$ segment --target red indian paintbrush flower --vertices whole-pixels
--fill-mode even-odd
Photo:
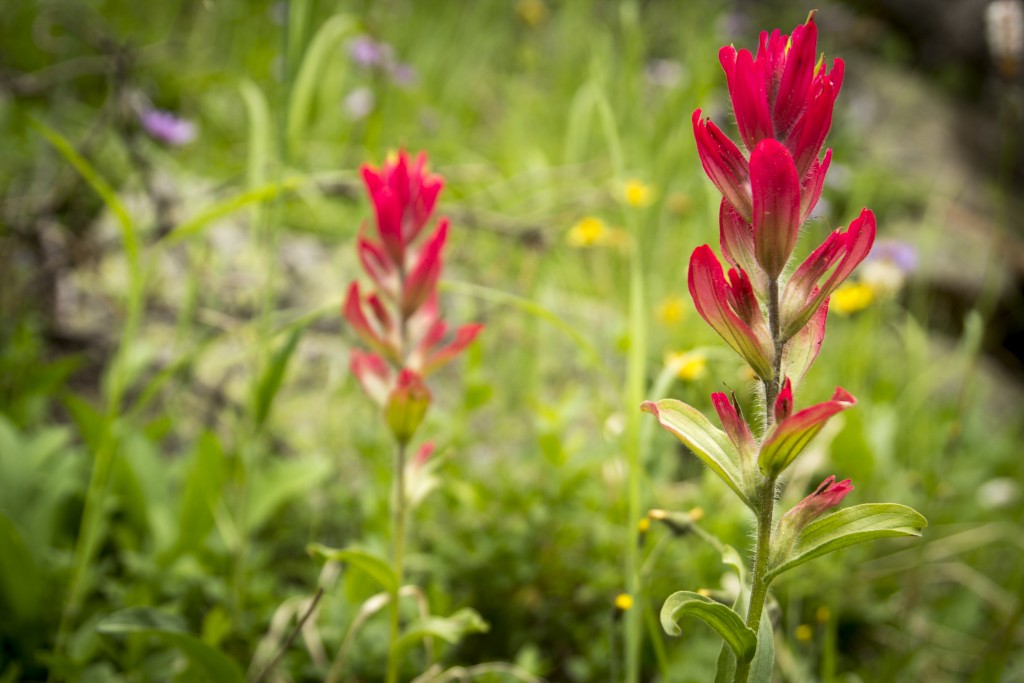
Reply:
[[[691,257],[688,276],[689,290],[699,313],[710,326],[738,353],[747,361],[759,376],[766,379],[772,377],[772,360],[774,353],[767,326],[755,295],[749,278],[743,270],[738,268],[730,269],[727,283],[722,266],[709,246],[705,245],[696,249]]]
[[[828,511],[838,506],[854,488],[849,478],[837,483],[835,475],[830,475],[813,492],[784,514],[779,521],[772,549],[772,564],[777,564],[780,559],[785,557],[793,546],[800,532],[810,523]]]
[[[787,380],[775,403],[774,410],[777,421],[767,435],[761,446],[759,457],[759,465],[762,472],[767,476],[775,477],[782,473],[808,444],[821,430],[829,419],[840,412],[851,407],[856,403],[856,399],[842,388],[836,388],[831,400],[811,406],[792,414],[793,399],[790,382]]]
[[[401,152],[378,169],[366,165],[360,170],[375,211],[375,239],[364,229],[356,242],[360,263],[374,285],[374,291],[364,295],[357,282],[351,283],[341,311],[360,339],[374,353],[366,353],[356,349],[351,352],[350,368],[366,393],[385,409],[390,429],[403,444],[411,438],[430,404],[430,393],[422,379],[457,355],[476,338],[483,326],[475,323],[459,327],[449,341],[448,327],[440,315],[436,292],[443,267],[442,253],[449,233],[449,221],[441,217],[432,233],[424,238],[444,179],[427,171],[425,154],[421,153],[412,163],[406,153]]]
[[[811,168],[812,162],[817,159],[825,137],[831,125],[833,107],[842,83],[844,68],[842,60],[836,59],[831,71],[825,69],[824,59],[817,60],[817,30],[812,14],[804,25],[796,27],[790,37],[776,30],[771,33],[762,32],[756,58],[747,50],[727,46],[720,49],[719,58],[726,76],[740,134],[748,150],[753,150],[762,139],[772,138],[784,144],[792,155],[801,178]]]

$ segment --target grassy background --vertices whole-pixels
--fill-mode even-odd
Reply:
[[[753,402],[745,371],[696,315],[685,291],[685,264],[694,246],[717,240],[717,195],[699,170],[689,116],[699,106],[725,126],[730,116],[716,49],[729,42],[751,47],[759,26],[790,28],[805,19],[805,7],[754,17],[707,2],[300,2],[49,2],[17,0],[0,17],[3,221],[0,236],[0,607],[0,680],[150,681],[214,679],[217,665],[257,671],[288,631],[287,620],[321,583],[327,590],[315,619],[275,671],[280,680],[319,681],[373,585],[362,572],[323,568],[304,550],[308,542],[388,549],[389,444],[380,420],[346,369],[352,339],[336,312],[344,287],[359,274],[352,239],[371,212],[357,183],[357,166],[397,148],[429,151],[433,168],[448,179],[440,209],[453,220],[443,292],[449,321],[485,321],[488,329],[460,363],[437,376],[426,435],[439,444],[438,489],[414,512],[410,574],[438,615],[473,606],[491,628],[440,651],[446,665],[507,661],[554,682],[622,679],[622,617],[613,600],[623,589],[628,520],[622,430],[632,410],[623,387],[630,344],[645,339],[648,392],[662,372],[666,351],[707,350],[707,373],[692,381],[672,381],[665,393],[708,410],[710,393],[726,385]],[[839,383],[861,401],[797,466],[784,500],[795,501],[828,473],[854,479],[853,502],[896,501],[917,507],[931,522],[923,540],[851,548],[779,580],[779,680],[1023,680],[1020,376],[982,349],[1002,283],[983,260],[962,260],[981,283],[964,310],[950,315],[927,264],[958,238],[943,232],[950,201],[923,165],[911,176],[886,157],[866,75],[886,67],[853,48],[838,50],[854,78],[840,99],[831,143],[837,163],[823,215],[807,225],[804,251],[867,204],[877,212],[882,236],[912,236],[925,264],[902,292],[849,317],[833,316],[823,350],[797,401],[825,399]],[[674,589],[721,588],[725,568],[710,547],[655,526],[644,538],[644,592],[634,608],[651,616],[643,652],[643,680],[708,681],[719,645],[696,621],[676,640],[663,635],[652,617]],[[721,483],[646,422],[644,507],[705,511],[701,526],[746,552],[751,525]],[[627,317],[629,255],[617,240],[577,249],[566,236],[587,215],[602,219],[610,235],[634,234],[645,265],[646,336]],[[406,87],[351,63],[345,45],[359,32],[387,42],[418,77]],[[138,130],[137,111],[146,99],[198,123],[198,140],[182,148],[161,147]],[[379,680],[387,620],[372,617],[357,637],[346,680]],[[124,607],[154,607],[166,622],[118,629],[103,620]],[[374,111],[355,121],[343,101],[357,87],[374,92]],[[628,178],[650,186],[654,201],[640,208],[622,201]],[[659,85],[647,75],[653,60],[671,60],[677,80]],[[821,8],[823,50],[837,55],[837,36]],[[680,319],[665,321],[660,306],[681,299]],[[985,196],[998,222],[998,178]],[[1002,231],[982,245],[998,255]]]

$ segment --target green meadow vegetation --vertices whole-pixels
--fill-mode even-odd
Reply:
[[[700,318],[687,291],[687,263],[698,244],[718,245],[719,195],[700,167],[690,116],[699,106],[725,129],[734,127],[717,50],[730,43],[756,49],[757,30],[798,26],[811,6],[744,14],[716,2],[576,0],[465,1],[183,0],[13,0],[0,15],[0,476],[0,681],[383,681],[390,650],[388,598],[400,594],[399,681],[712,681],[722,640],[698,620],[682,620],[671,637],[658,618],[667,596],[684,587],[729,602],[739,586],[724,542],[750,564],[754,520],[724,484],[639,408],[647,399],[678,398],[712,416],[710,393],[734,391],[749,415],[763,411],[751,371]],[[829,8],[821,6],[821,50],[844,59],[848,76],[826,145],[834,149],[832,176],[796,250],[800,256],[870,206],[878,219],[879,250],[833,298],[824,346],[796,396],[801,406],[826,400],[839,385],[857,397],[857,405],[835,418],[787,473],[783,504],[790,508],[832,473],[856,486],[844,504],[898,500],[929,520],[921,536],[856,545],[794,569],[772,585],[776,681],[1024,681],[1024,457],[1020,369],[985,342],[1005,281],[967,260],[981,284],[963,309],[950,313],[926,261],[944,250],[948,196],[887,163],[877,148],[890,143],[865,116],[869,60],[829,27]],[[435,213],[451,220],[439,293],[450,323],[482,322],[486,327],[456,361],[429,377],[433,402],[418,435],[436,446],[411,491],[403,583],[391,569],[393,445],[383,418],[349,370],[350,352],[361,344],[339,311],[350,281],[363,277],[355,239],[375,218],[359,172],[363,163],[378,167],[399,150],[428,153],[430,170],[446,179]],[[1001,208],[999,184],[993,181],[988,201]]]

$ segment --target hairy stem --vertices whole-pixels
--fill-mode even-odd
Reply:
[[[770,475],[762,484],[758,503],[755,554],[750,598],[747,610],[746,625],[757,633],[767,597],[769,584],[767,576],[773,524],[776,478]],[[773,279],[769,284],[768,311],[769,327],[774,349],[773,376],[765,382],[765,433],[770,428],[774,420],[774,405],[783,381],[781,369],[783,344],[780,328],[780,312],[778,279]],[[747,683],[752,660],[747,662],[737,662],[734,683]]]
[[[769,477],[764,483],[761,493],[757,524],[757,533],[755,549],[755,557],[750,599],[745,624],[757,634],[767,596],[769,584],[767,577],[773,518],[776,480]],[[746,683],[750,672],[751,661],[745,662],[738,662],[734,682],[739,683]]]

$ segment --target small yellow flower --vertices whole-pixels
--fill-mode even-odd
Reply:
[[[583,218],[570,229],[567,235],[567,240],[569,244],[575,247],[589,247],[602,243],[607,237],[608,233],[608,229],[605,223],[601,219],[591,216]]]
[[[700,521],[705,515],[704,510],[700,507],[695,507],[689,511],[690,519],[694,522]]]
[[[627,611],[633,607],[634,601],[631,595],[626,593],[622,593],[617,595],[614,602],[616,608],[623,611]]]
[[[515,9],[520,18],[528,25],[532,27],[537,27],[547,19],[549,12],[547,5],[541,0],[519,0],[516,5]]]
[[[638,525],[638,531],[642,533],[647,532],[650,528],[650,520],[647,516],[639,520]]]
[[[653,200],[654,193],[652,188],[637,179],[631,179],[626,181],[623,187],[623,197],[628,205],[639,208],[649,205]]]
[[[658,322],[667,327],[673,326],[682,321],[685,316],[687,311],[686,300],[678,296],[669,296],[663,300],[656,310],[655,314]]]
[[[666,366],[674,370],[675,374],[680,380],[687,381],[695,381],[705,377],[707,370],[707,358],[705,353],[697,351],[691,351],[689,352],[669,352],[666,356],[665,362]]]
[[[710,597],[711,593],[710,589],[705,588],[701,588],[696,591],[698,594],[704,597]]]
[[[821,606],[816,610],[815,617],[818,623],[826,623],[831,619],[831,615],[829,607],[825,606]]]
[[[802,642],[809,642],[813,637],[813,630],[811,626],[807,624],[802,624],[796,627],[794,635],[795,635],[796,639]]]
[[[874,289],[869,284],[854,282],[847,282],[840,286],[832,295],[830,302],[830,309],[840,315],[849,315],[867,308],[873,301],[875,297]]]

